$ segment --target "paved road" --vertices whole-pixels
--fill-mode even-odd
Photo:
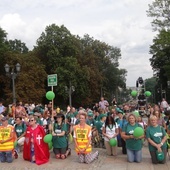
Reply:
[[[169,170],[170,168],[170,161],[168,157],[167,158],[167,162],[166,164],[154,165],[151,163],[151,161],[147,146],[143,146],[143,161],[140,163],[128,163],[126,159],[126,155],[122,155],[121,152],[121,148],[118,148],[118,154],[115,158],[115,156],[106,156],[106,150],[104,149],[96,149],[96,148],[93,150],[99,150],[100,156],[99,154],[99,159],[95,160],[93,163],[89,164],[84,164],[78,163],[77,157],[74,151],[75,150],[72,150],[72,154],[65,160],[56,160],[52,152],[51,153],[51,157],[49,162],[45,164],[39,166],[31,163],[22,159],[22,153],[19,154],[19,158],[15,160],[14,161],[14,162],[10,164],[6,163],[0,163],[0,170]],[[71,148],[75,147],[72,144]]]

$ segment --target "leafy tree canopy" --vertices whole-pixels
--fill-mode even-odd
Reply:
[[[155,0],[151,3],[153,4],[149,4],[149,10],[147,11],[147,15],[150,17],[154,18],[152,22],[152,26],[154,30],[160,30],[164,29],[169,30],[170,28],[170,1],[168,0]]]

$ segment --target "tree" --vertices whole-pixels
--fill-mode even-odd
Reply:
[[[4,94],[3,91],[4,85],[1,80],[3,78],[1,78],[4,73],[4,69],[5,61],[4,62],[6,52],[8,51],[7,40],[7,34],[0,26],[0,94],[1,98],[4,98]]]
[[[8,52],[5,57],[5,62],[9,64],[11,66],[15,66],[16,63],[20,63],[21,67],[21,71],[20,72],[15,80],[16,88],[16,96],[17,100],[30,103],[40,103],[42,102],[45,95],[44,81],[46,80],[47,76],[45,71],[44,70],[44,65],[42,65],[41,61],[32,53],[31,52],[27,54],[19,54]],[[1,83],[5,84],[3,90],[5,94],[7,103],[11,103],[12,101],[12,83],[10,78],[8,78],[5,74],[1,76]]]
[[[170,1],[168,0],[156,0],[151,4],[149,5],[149,9],[147,12],[148,16],[154,18],[152,24],[154,30],[158,30],[158,33],[156,37],[155,38],[154,37],[153,44],[150,48],[150,53],[153,55],[151,59],[150,58],[152,68],[153,68],[155,76],[156,76],[158,80],[157,83],[157,88],[162,89],[167,89],[167,81],[170,80],[170,68],[169,70],[170,64],[170,17]],[[167,96],[169,96],[169,90],[167,90]]]
[[[37,53],[37,56],[41,59],[42,63],[46,66],[46,71],[48,74],[52,74],[60,64],[60,59],[63,57],[75,57],[77,52],[76,42],[76,38],[71,34],[67,28],[62,25],[61,27],[57,26],[54,24],[51,25],[46,27],[45,32],[43,32],[37,41],[37,47],[36,45],[34,49]]]
[[[127,75],[126,74],[126,72],[121,72],[118,68],[119,64],[118,60],[119,60],[121,55],[120,50],[119,48],[110,46],[105,43],[98,40],[95,40],[88,35],[87,34],[81,39],[83,55],[79,57],[79,61],[81,62],[81,65],[88,65],[88,67],[96,73],[97,73],[97,76],[93,77],[94,78],[92,87],[94,87],[94,83],[96,86],[95,92],[93,89],[93,93],[96,92],[96,100],[99,99],[99,95],[103,95],[107,98],[111,100],[113,96],[113,93],[116,93],[116,91],[119,85],[121,87],[125,86],[125,79],[120,79],[125,76],[123,74]],[[120,80],[124,80],[124,84],[120,83]],[[95,84],[94,82],[95,80],[96,82]]]
[[[29,49],[28,51],[28,48],[27,48],[25,43],[21,42],[21,40],[20,40],[14,39],[16,40],[9,40],[9,42],[8,40],[9,50],[15,52],[23,54],[21,53],[25,54],[23,53],[28,53]]]
[[[153,4],[149,4],[149,10],[147,11],[147,15],[150,17],[154,18],[152,22],[152,26],[154,30],[160,30],[164,29],[169,30],[170,28],[170,1],[168,0],[156,0],[151,3]]]
[[[145,91],[150,91],[152,95],[149,99],[149,102],[154,103],[156,103],[157,95],[157,89],[158,91],[157,86],[157,79],[154,77],[152,77],[145,80]]]
[[[37,41],[37,45],[34,50],[39,58],[46,67],[47,74],[58,74],[59,81],[60,85],[56,89],[57,98],[60,98],[61,102],[66,99],[66,95],[64,92],[64,86],[68,86],[70,82],[74,85],[76,90],[72,96],[74,100],[74,104],[81,105],[88,105],[89,103],[93,103],[99,100],[100,94],[102,88],[105,92],[106,96],[104,97],[110,98],[111,92],[115,90],[119,84],[120,86],[124,85],[122,77],[125,72],[118,69],[119,64],[118,61],[121,55],[119,48],[110,46],[105,43],[98,40],[95,40],[88,35],[84,35],[83,39],[78,36],[72,35],[68,29],[62,25],[61,27],[51,24],[53,25],[48,26],[38,39]],[[120,79],[122,81],[117,81],[116,79]],[[56,98],[56,102],[58,101]]]
[[[154,43],[150,48],[150,53],[153,55],[151,59],[150,58],[152,68],[153,68],[155,75],[155,76],[159,78],[163,85],[164,86],[165,86],[168,79],[170,79],[169,74],[169,69],[168,69],[170,65],[170,31],[161,30],[159,34],[157,36],[153,41]]]

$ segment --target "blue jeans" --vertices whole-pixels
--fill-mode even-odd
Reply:
[[[129,162],[141,162],[142,160],[142,150],[133,150],[127,149],[127,158]]]
[[[0,152],[0,161],[2,162],[6,162],[11,163],[13,160],[12,155],[12,151],[7,151],[9,152]]]

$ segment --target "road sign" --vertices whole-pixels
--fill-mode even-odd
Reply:
[[[51,74],[53,75],[48,75],[48,86],[57,86],[57,74]]]

